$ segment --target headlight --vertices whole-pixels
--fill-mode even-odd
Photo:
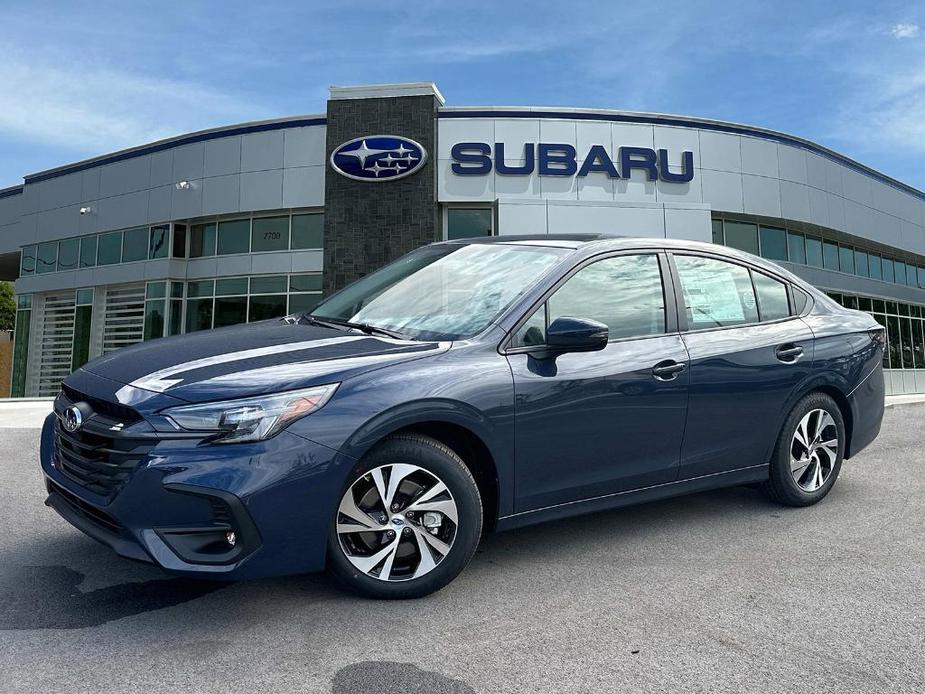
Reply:
[[[180,429],[217,434],[213,442],[220,443],[250,442],[264,440],[273,436],[294,421],[319,409],[330,399],[339,384],[335,383],[301,390],[251,398],[171,408],[162,413]]]

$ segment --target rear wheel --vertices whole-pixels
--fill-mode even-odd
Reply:
[[[846,439],[844,422],[839,408],[831,397],[823,393],[812,393],[801,400],[791,412],[780,434],[770,466],[769,479],[765,487],[771,498],[780,503],[792,506],[807,506],[818,502],[828,494],[837,479],[842,463]]]
[[[410,434],[391,437],[374,448],[356,467],[342,496],[329,534],[328,548],[330,569],[349,588],[375,598],[411,598],[424,596],[445,586],[461,572],[473,555],[481,533],[482,507],[477,485],[464,462],[449,448],[429,437]]]

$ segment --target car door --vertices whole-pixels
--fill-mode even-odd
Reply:
[[[680,478],[685,479],[766,463],[785,413],[784,409],[798,384],[808,376],[813,359],[813,334],[792,308],[792,291],[787,282],[747,264],[705,255],[673,253],[671,257],[679,292],[681,334],[689,355],[689,406],[681,455]]]
[[[656,252],[637,252],[593,260],[574,270],[514,332],[506,354],[512,370],[515,395],[515,506],[519,512],[671,481],[676,478],[687,403],[687,354],[677,328],[674,298],[666,256]],[[558,317],[593,319],[609,325],[609,342],[603,350],[592,352],[549,354],[544,348],[546,327]]]

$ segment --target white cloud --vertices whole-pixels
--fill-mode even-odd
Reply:
[[[920,26],[914,23],[898,23],[892,27],[891,32],[894,37],[898,39],[914,38],[918,36],[920,32]]]
[[[0,132],[37,143],[55,145],[83,155],[95,154],[133,146],[192,130],[265,117],[263,110],[221,91],[193,82],[151,77],[113,68],[60,62],[55,67],[8,58],[0,58],[0,90],[5,95],[0,110]],[[14,56],[0,45],[0,55]]]

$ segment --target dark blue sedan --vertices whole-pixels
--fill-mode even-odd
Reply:
[[[483,533],[712,488],[760,482],[774,500],[793,507],[814,504],[829,494],[844,460],[857,453],[878,435],[884,406],[883,330],[869,315],[843,308],[780,267],[753,256],[708,244],[652,239],[502,237],[435,244],[415,251],[333,295],[309,314],[148,342],[95,360],[67,378],[43,429],[41,458],[50,506],[78,528],[122,554],[181,574],[238,579],[330,569],[352,589],[383,598],[417,597],[437,590],[456,577],[470,560]]]

